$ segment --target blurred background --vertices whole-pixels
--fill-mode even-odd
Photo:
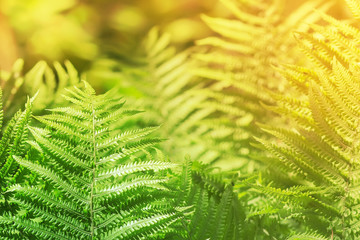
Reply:
[[[44,60],[51,64],[54,60],[62,62],[67,58],[81,71],[88,69],[91,62],[108,49],[115,47],[126,54],[131,54],[132,50],[138,46],[151,27],[158,26],[162,31],[171,33],[171,43],[179,49],[183,49],[193,44],[195,40],[203,38],[212,33],[200,19],[200,14],[206,14],[212,16],[221,17],[230,15],[227,9],[221,4],[221,0],[90,0],[0,0],[0,69],[9,71],[17,58],[23,58],[25,62],[24,70],[29,70],[38,60]],[[346,17],[348,11],[342,8],[342,1],[337,1],[331,13],[339,18]],[[285,1],[286,7],[285,11],[289,12],[300,5],[304,0]],[[248,0],[239,0],[240,3]]]
[[[184,47],[193,41],[209,34],[207,29],[199,20],[199,13],[216,14],[226,14],[224,8],[214,0],[199,1],[189,0],[136,0],[124,0],[120,1],[110,0],[61,0],[0,0],[0,50],[1,54],[0,63],[1,69],[9,70],[16,59],[20,57],[25,59],[25,68],[31,67],[36,61],[43,59],[49,62],[56,60],[61,61],[65,59],[71,60],[78,68],[83,69],[101,52],[101,48],[114,44],[128,48],[140,41],[152,26],[157,25],[165,31],[169,31],[173,36],[172,41],[177,45]]]

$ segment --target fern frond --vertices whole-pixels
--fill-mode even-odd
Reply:
[[[360,5],[359,1],[355,0],[346,0],[346,2],[352,12],[352,13],[356,19],[360,19],[360,13],[359,8],[360,10]]]
[[[9,195],[6,191],[7,191],[10,185],[19,182],[24,176],[24,169],[17,164],[14,159],[13,155],[17,155],[24,156],[26,152],[25,144],[28,138],[28,125],[30,121],[32,110],[34,98],[28,100],[24,111],[19,110],[1,132],[0,149],[0,178],[1,186],[0,193],[2,201],[1,200],[0,208],[1,212],[5,210],[10,210]],[[1,109],[1,123],[2,121],[2,111]],[[0,102],[2,102],[1,98]]]
[[[303,233],[305,234],[300,234],[294,235],[286,239],[291,240],[324,240],[329,238],[327,237],[325,237],[319,234],[313,233]]]
[[[109,102],[110,110],[113,106],[122,107],[121,99],[112,99],[107,95],[96,96],[93,88],[85,82],[84,90],[76,89],[68,91],[68,99],[74,103],[69,114],[63,109],[57,109],[50,115],[36,118],[46,125],[46,129],[30,127],[38,147],[45,159],[41,161],[14,156],[15,160],[22,166],[37,174],[48,187],[15,185],[7,191],[15,194],[15,201],[25,208],[28,213],[26,217],[6,215],[1,218],[0,225],[9,229],[17,230],[29,237],[34,236],[38,239],[140,239],[150,235],[156,235],[163,236],[171,224],[182,218],[182,211],[174,209],[169,202],[164,201],[168,189],[161,184],[168,180],[156,173],[174,167],[174,164],[159,161],[152,157],[148,160],[144,159],[144,155],[135,153],[154,145],[158,140],[145,137],[157,128],[150,128],[126,131],[112,130],[111,122],[103,121],[109,114],[103,110],[103,100]],[[115,116],[120,120],[128,112],[119,113]],[[102,161],[110,156],[112,161]],[[31,221],[38,218],[40,223]],[[139,160],[132,163],[134,158]]]
[[[360,84],[358,80],[359,68],[355,67],[359,61],[360,52],[354,49],[358,44],[359,30],[346,22],[337,20],[325,14],[321,14],[322,18],[330,24],[329,26],[312,25],[313,33],[299,33],[299,43],[303,45],[306,53],[313,61],[311,69],[299,67],[286,67],[282,71],[284,76],[301,91],[303,95],[295,96],[296,100],[291,97],[276,97],[281,100],[279,105],[270,109],[284,113],[291,117],[290,121],[294,121],[290,130],[271,126],[262,126],[263,130],[273,136],[276,140],[258,139],[269,152],[272,165],[279,164],[285,176],[283,180],[291,179],[295,183],[292,187],[285,189],[272,189],[267,186],[262,190],[276,199],[284,200],[284,195],[297,188],[315,187],[319,189],[326,188],[327,192],[312,193],[310,189],[300,192],[295,191],[292,199],[285,200],[284,204],[294,204],[296,210],[310,221],[304,223],[310,233],[316,230],[322,235],[314,234],[301,234],[292,236],[288,239],[326,239],[322,236],[331,236],[335,239],[356,239],[359,232],[356,221],[352,219],[350,211],[358,205],[359,199],[355,189],[359,186],[359,179],[357,175],[360,166],[356,158],[359,153],[359,113],[358,109]],[[297,206],[297,199],[305,196],[310,199],[306,201],[308,205]],[[358,1],[348,1],[350,8],[356,13],[355,7],[359,5]],[[322,212],[319,217],[313,218],[311,211]],[[321,217],[331,212],[336,213],[326,218]],[[290,213],[290,218],[297,218],[294,213]],[[316,227],[317,224],[331,227]]]
[[[266,89],[277,89],[280,93],[286,88],[280,76],[272,67],[281,61],[280,57],[287,55],[286,59],[293,63],[299,59],[299,51],[293,50],[297,42],[291,37],[293,31],[300,31],[309,27],[301,22],[312,23],[321,18],[311,10],[316,7],[324,11],[330,4],[324,4],[320,1],[314,1],[308,2],[288,17],[281,12],[282,4],[278,1],[272,1],[240,2],[228,0],[222,2],[234,15],[236,19],[230,19],[202,16],[203,21],[218,35],[199,40],[196,47],[177,54],[170,44],[170,34],[160,34],[158,27],[151,29],[141,49],[140,58],[137,62],[137,66],[126,66],[130,71],[129,75],[123,74],[126,80],[121,80],[124,87],[131,86],[141,98],[133,101],[133,104],[144,106],[146,110],[151,112],[151,119],[147,122],[164,123],[161,129],[161,137],[172,136],[172,140],[163,143],[164,150],[176,156],[178,162],[183,160],[185,154],[190,154],[192,158],[227,169],[242,169],[245,173],[247,167],[252,168],[255,163],[249,164],[249,155],[259,151],[250,144],[251,136],[260,134],[254,123],[263,119],[269,119],[272,113],[263,109],[257,102],[261,101],[267,104],[274,102]],[[139,125],[144,125],[143,120],[139,119]],[[117,64],[112,61],[109,68]]]
[[[244,232],[240,225],[244,219],[243,209],[240,209],[240,204],[234,189],[230,184],[225,184],[220,177],[216,177],[204,166],[197,162],[192,162],[187,158],[187,164],[183,166],[183,170],[180,179],[180,184],[179,195],[177,200],[191,206],[192,212],[186,217],[188,222],[184,223],[185,229],[182,229],[183,235],[183,239],[188,239],[190,238],[202,240],[209,239],[238,239],[243,236]]]
[[[306,24],[315,22],[321,18],[313,11],[314,7],[325,11],[330,6],[321,1],[311,1],[305,3],[290,15],[285,17],[281,11],[283,4],[279,1],[257,1],[252,3],[248,2],[239,3],[235,1],[228,0],[222,1],[229,10],[234,13],[235,18],[231,20],[202,16],[205,22],[218,36],[198,41],[199,49],[204,50],[193,55],[198,66],[194,70],[195,75],[199,76],[210,91],[219,94],[219,98],[213,99],[209,98],[212,104],[212,100],[222,105],[221,109],[215,109],[209,116],[213,116],[231,119],[236,119],[250,116],[251,121],[243,125],[225,126],[235,132],[240,130],[249,136],[258,135],[257,129],[254,125],[255,121],[264,121],[275,117],[271,115],[271,111],[267,111],[257,103],[261,102],[266,105],[272,104],[274,100],[268,90],[274,91],[280,94],[287,88],[285,83],[272,66],[277,66],[280,61],[292,62],[302,58],[295,46],[296,42],[292,37],[293,31],[306,31],[310,28]],[[237,140],[232,133],[225,139],[231,139],[234,147],[243,145],[249,153],[255,155],[258,150],[243,143],[252,141]],[[224,102],[225,98],[234,97],[238,98],[230,102]],[[203,104],[209,106],[208,100]],[[279,53],[286,50],[286,54]],[[260,14],[265,17],[260,18]],[[286,57],[281,59],[281,55]]]
[[[18,110],[20,105],[27,101],[24,97],[29,95],[32,96],[38,92],[38,96],[33,105],[33,112],[41,112],[46,107],[59,102],[60,96],[64,90],[65,87],[69,87],[78,84],[80,80],[77,72],[73,65],[68,61],[64,61],[65,68],[58,62],[53,63],[54,70],[43,61],[38,62],[35,66],[26,73],[22,73],[24,62],[22,59],[18,59],[14,64],[12,71],[8,73],[2,72],[0,79],[2,89],[4,92],[3,100],[4,104],[4,108],[6,111],[5,119],[8,120],[10,116]]]

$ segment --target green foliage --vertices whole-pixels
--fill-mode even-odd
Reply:
[[[291,37],[292,31],[309,29],[305,23],[313,22],[319,19],[312,9],[318,6],[322,9],[329,7],[318,2],[306,4],[286,18],[281,12],[282,4],[276,1],[269,3],[260,2],[236,4],[232,1],[222,1],[240,20],[218,19],[204,16],[203,19],[208,26],[221,36],[212,37],[198,41],[198,46],[179,53],[170,44],[170,34],[160,34],[157,28],[152,29],[136,57],[132,58],[133,62],[118,62],[123,59],[112,52],[112,60],[98,62],[98,66],[104,64],[109,69],[121,69],[121,93],[138,98],[134,103],[146,108],[152,118],[148,121],[163,125],[161,133],[163,137],[171,137],[163,146],[167,153],[177,156],[177,160],[181,161],[187,153],[198,161],[218,166],[225,170],[240,169],[246,173],[254,170],[257,166],[254,161],[249,161],[252,155],[257,153],[259,149],[251,147],[250,140],[251,136],[260,134],[254,122],[271,118],[272,114],[259,105],[259,100],[268,103],[273,102],[266,90],[276,88],[279,93],[285,90],[284,82],[280,82],[281,76],[270,66],[286,60],[294,62],[298,60],[299,51],[293,51],[296,41]],[[268,18],[262,19],[258,18],[261,13]],[[288,54],[278,54],[279,49]],[[285,58],[279,60],[279,55]]]
[[[15,192],[15,201],[27,209],[24,213],[19,212],[15,215],[5,214],[0,219],[3,237],[14,239],[157,239],[169,225],[181,217],[181,212],[173,208],[168,200],[164,201],[167,191],[162,184],[167,179],[155,173],[174,166],[174,164],[151,158],[145,158],[137,153],[156,144],[160,140],[146,137],[157,128],[148,128],[128,131],[124,129],[113,129],[113,123],[122,118],[134,115],[140,111],[124,109],[124,102],[121,98],[111,99],[107,94],[96,96],[94,91],[86,82],[84,91],[77,88],[69,90],[65,98],[75,106],[56,108],[52,109],[52,114],[36,118],[47,128],[29,128],[35,140],[30,144],[43,155],[44,159],[36,159],[13,156],[17,163],[37,174],[42,180],[35,186],[14,185],[7,192]]]
[[[169,34],[160,34],[158,28],[153,28],[149,33],[141,48],[137,58],[134,58],[135,63],[121,63],[112,61],[103,63],[107,68],[120,69],[121,72],[119,76],[122,80],[119,92],[133,98],[132,103],[146,109],[149,114],[149,119],[142,118],[138,120],[140,126],[148,122],[158,124],[162,124],[161,132],[161,136],[165,138],[172,137],[162,145],[166,152],[170,155],[174,155],[176,161],[181,162],[186,154],[190,154],[194,159],[204,162],[212,162],[219,158],[220,152],[227,150],[225,140],[222,147],[218,140],[224,136],[221,129],[213,129],[211,120],[206,118],[219,107],[219,104],[207,101],[208,95],[212,93],[207,91],[202,83],[191,74],[192,65],[190,57],[190,50],[177,53],[174,47],[170,45],[170,38]],[[97,64],[101,65],[101,60]]]
[[[13,202],[10,201],[8,192],[6,192],[11,184],[14,184],[25,180],[23,178],[29,178],[28,174],[23,167],[19,167],[12,155],[24,156],[26,152],[26,148],[25,144],[28,138],[28,131],[27,127],[30,120],[34,98],[28,100],[25,106],[25,110],[23,111],[19,110],[11,119],[3,129],[2,93],[0,89],[0,127],[1,131],[0,150],[0,211],[0,215],[5,211],[13,211]]]
[[[123,56],[111,53],[112,58],[98,61],[94,67],[100,69],[120,69],[121,73],[109,75],[108,78],[121,77],[120,89],[123,94],[139,98],[134,103],[145,108],[151,115],[151,121],[163,125],[161,133],[163,137],[172,137],[163,146],[168,154],[177,156],[176,160],[181,161],[187,153],[198,161],[211,164],[226,169],[240,169],[244,172],[251,172],[256,166],[253,161],[249,161],[251,154],[256,154],[257,150],[250,145],[250,136],[260,133],[254,123],[257,121],[270,118],[272,114],[264,110],[259,101],[268,103],[272,102],[271,97],[264,90],[276,89],[280,92],[285,90],[285,84],[280,82],[280,76],[272,67],[277,61],[290,60],[294,62],[298,60],[299,51],[292,51],[297,42],[291,37],[292,31],[309,28],[301,21],[308,23],[318,19],[311,9],[319,5],[321,9],[328,7],[319,2],[306,4],[297,11],[282,19],[281,10],[282,4],[276,1],[269,3],[258,1],[254,3],[242,3],[242,7],[232,1],[222,1],[240,20],[218,19],[204,16],[203,19],[208,26],[221,36],[212,37],[198,41],[198,46],[179,53],[170,44],[170,34],[160,34],[156,27],[151,30],[136,56],[129,61],[123,61]],[[278,54],[278,48],[282,51],[291,54]],[[266,19],[259,19],[260,14],[265,15]],[[279,59],[279,55],[285,59]]]
[[[15,62],[11,72],[1,71],[0,80],[3,91],[4,110],[6,110],[5,121],[9,120],[10,116],[12,116],[26,100],[26,96],[28,95],[32,96],[38,93],[38,97],[34,102],[33,111],[37,113],[52,105],[60,103],[60,97],[63,92],[65,87],[69,87],[76,85],[80,82],[77,70],[75,68],[69,61],[65,61],[65,68],[58,61],[53,63],[54,70],[49,67],[43,60],[39,62],[23,76],[22,72],[24,63],[23,59],[19,59]]]
[[[193,206],[193,214],[189,215],[185,220],[189,222],[185,227],[185,239],[189,239],[204,240],[209,239],[220,240],[231,239],[235,240],[244,238],[244,226],[242,226],[245,216],[244,209],[241,208],[238,198],[231,184],[224,184],[221,178],[209,172],[209,169],[197,162],[192,162],[188,161],[184,164],[182,174],[179,179],[180,195],[177,201],[183,201],[186,205]]]
[[[307,23],[314,23],[319,17],[313,12],[313,8],[328,9],[328,4],[324,4],[320,1],[308,1],[296,10],[288,15],[283,11],[284,1],[245,1],[223,0],[222,2],[233,14],[233,18],[217,18],[206,16],[201,16],[206,23],[217,35],[197,41],[198,47],[197,51],[193,56],[197,62],[198,67],[194,71],[195,75],[199,76],[208,93],[207,98],[208,104],[217,105],[218,109],[206,120],[213,125],[217,122],[216,129],[221,137],[218,141],[227,146],[224,150],[225,154],[221,154],[222,161],[218,166],[231,168],[242,167],[247,174],[253,167],[254,161],[250,161],[251,165],[247,165],[250,159],[259,154],[258,149],[251,146],[251,137],[260,135],[255,122],[271,121],[277,124],[281,124],[270,111],[266,111],[258,102],[269,104],[274,102],[268,90],[283,93],[287,88],[287,84],[273,67],[283,62],[294,63],[304,58],[296,47],[296,42],[292,36],[293,31],[306,31],[308,27]]]
[[[360,31],[355,20],[341,21],[321,12],[329,8],[330,3],[319,1],[307,1],[289,15],[283,12],[284,1],[246,0],[221,0],[233,15],[221,18],[202,16],[203,21],[214,31],[214,36],[197,41],[197,45],[181,52],[171,45],[170,35],[153,28],[137,51],[129,53],[122,48],[95,61],[89,73],[91,79],[109,80],[106,84],[101,82],[94,88],[102,90],[118,85],[104,95],[96,95],[94,89],[86,82],[80,88],[77,70],[67,61],[64,67],[56,62],[51,68],[44,62],[38,62],[26,75],[21,73],[23,62],[17,60],[12,71],[1,73],[5,116],[0,112],[1,133],[0,148],[0,239],[126,239],[223,240],[254,239],[260,240],[301,239],[357,239],[360,234],[359,207],[359,153],[360,85],[358,80],[360,76]],[[360,16],[359,0],[346,0],[356,20]],[[20,110],[11,118],[18,108],[24,104],[26,95],[34,96],[38,91],[37,98],[28,99],[24,111]],[[38,122],[29,125],[31,113],[36,112]],[[184,160],[184,155],[189,155],[194,161]],[[147,110],[145,117],[137,109]],[[44,115],[46,107],[51,114]],[[122,96],[128,99],[126,106]],[[316,23],[321,18],[321,25]]]
[[[171,138],[161,146],[180,163],[185,154],[190,154],[193,159],[226,169],[240,169],[241,173],[250,174],[258,166],[257,161],[263,158],[251,142],[252,136],[264,136],[255,124],[256,121],[269,122],[279,125],[285,125],[286,121],[279,121],[271,111],[258,103],[271,104],[277,101],[271,91],[282,94],[289,90],[288,84],[273,66],[279,66],[281,62],[296,63],[304,57],[296,47],[297,42],[292,36],[294,31],[309,31],[308,23],[313,23],[319,19],[319,15],[312,10],[316,7],[322,11],[330,6],[319,1],[308,2],[289,16],[281,12],[282,4],[277,1],[267,2],[262,1],[248,2],[222,1],[234,14],[236,19],[226,19],[203,17],[204,21],[219,35],[198,41],[198,47],[177,54],[174,48],[169,46],[170,38],[167,34],[160,35],[157,29],[151,30],[144,44],[139,58],[133,58],[133,62],[121,62],[110,60],[101,62],[110,69],[121,69],[121,83],[120,92],[138,98],[134,103],[146,108],[151,114],[151,119],[139,119],[137,124],[142,125],[147,122],[163,123],[161,136]],[[283,202],[279,202],[275,207],[270,207],[277,202],[267,199],[267,195],[280,195],[277,188],[269,188],[265,194],[259,196],[258,188],[250,189],[249,184],[242,189],[245,196],[240,205],[248,209],[239,210],[247,222],[240,225],[236,224],[233,233],[238,232],[241,236],[268,237],[275,239],[283,239],[291,234],[286,224],[301,229],[297,221],[281,222],[281,218],[289,214],[300,217],[301,212],[297,212],[289,205],[283,210]],[[201,206],[216,206],[213,215],[200,214],[203,209],[194,208],[194,218],[188,230],[191,236],[200,236],[201,231],[207,231],[201,223],[209,223],[205,217],[212,218],[217,211],[226,214],[229,209],[238,208],[232,202],[225,210],[219,205],[220,199],[215,200],[209,192],[196,185],[192,194],[197,194],[199,199],[189,200],[188,205]],[[296,198],[297,194],[301,195],[296,201],[304,207],[316,204],[323,207],[323,211],[332,210],[331,197],[327,196],[325,200],[312,203],[313,196],[303,195],[293,189],[293,193],[283,193],[284,201],[291,201]],[[289,180],[280,174],[276,169],[274,178],[283,179],[290,186],[296,179]],[[203,178],[199,183],[200,187],[206,183],[208,178]],[[229,219],[229,223],[238,222],[232,215]],[[198,226],[193,226],[194,222],[199,222]],[[212,236],[209,231],[205,236]],[[225,187],[220,192],[224,194]],[[231,235],[236,238],[240,235]]]
[[[304,234],[294,235],[287,239],[290,240],[324,240],[329,239],[317,234],[306,233]]]
[[[358,78],[360,71],[358,64],[360,54],[356,47],[359,37],[359,30],[346,23],[337,20],[327,15],[322,14],[323,19],[332,25],[323,27],[316,25],[312,26],[314,33],[298,33],[297,37],[302,48],[312,61],[314,66],[310,69],[294,66],[290,66],[283,70],[284,75],[303,95],[297,98],[293,96],[277,96],[278,106],[269,108],[292,120],[287,129],[266,125],[261,126],[263,130],[276,138],[276,142],[258,139],[272,156],[265,160],[271,165],[276,166],[285,177],[286,184],[281,179],[273,178],[276,186],[287,186],[287,189],[274,188],[267,186],[262,188],[262,191],[291,206],[291,214],[300,213],[291,217],[305,222],[304,226],[336,239],[355,239],[359,234],[359,220],[353,217],[357,214],[359,199],[358,191],[359,181],[357,174],[360,165],[356,159],[359,153],[359,143],[358,139],[359,129],[359,113],[358,105],[360,92]],[[311,239],[310,237],[296,238],[289,239]]]

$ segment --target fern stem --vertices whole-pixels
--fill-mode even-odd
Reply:
[[[91,104],[92,112],[92,121],[93,141],[93,160],[92,173],[91,186],[90,205],[90,211],[91,231],[91,240],[95,239],[94,236],[95,232],[94,213],[94,194],[95,180],[96,174],[95,176],[96,171],[97,161],[97,157],[96,138],[96,132],[95,130],[96,126],[95,111],[93,103]]]

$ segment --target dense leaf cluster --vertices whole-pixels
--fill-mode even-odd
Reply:
[[[169,34],[161,34],[158,28],[153,28],[135,54],[125,61],[116,54],[106,55],[94,62],[89,75],[104,73],[115,74],[121,79],[120,84],[101,96],[88,84],[68,61],[63,68],[58,62],[51,68],[41,61],[25,75],[21,75],[22,60],[15,63],[13,71],[1,76],[4,93],[0,115],[1,130],[0,151],[0,239],[186,239],[203,240],[280,239],[358,239],[360,235],[359,155],[360,81],[360,30],[356,24],[360,15],[360,1],[354,0],[346,1],[355,18],[351,21],[341,21],[321,12],[329,8],[329,4],[321,1],[308,1],[290,15],[284,15],[280,1],[245,1],[223,0],[224,5],[234,14],[232,19],[203,16],[205,22],[217,35],[197,41],[197,45],[179,53],[171,46]],[[25,101],[19,96],[30,95],[23,110],[13,113]]]

